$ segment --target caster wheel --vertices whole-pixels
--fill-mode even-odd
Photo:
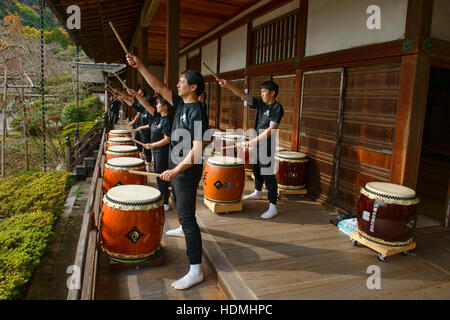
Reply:
[[[386,262],[386,256],[382,255],[383,254],[378,254],[378,260],[382,262]]]
[[[355,240],[352,240],[352,244],[353,246],[357,246],[358,244],[359,243]]]

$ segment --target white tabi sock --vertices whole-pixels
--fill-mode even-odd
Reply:
[[[277,214],[277,209],[275,204],[270,203],[269,209],[261,215],[261,218],[266,219],[270,219],[276,216]]]
[[[173,287],[178,290],[183,290],[191,287],[194,285],[199,283],[203,281],[204,276],[201,268],[201,264],[193,264],[195,265],[190,265],[190,269],[189,271],[183,278],[179,279],[173,283],[172,282],[172,287]]]
[[[261,191],[259,191],[255,189],[254,192],[248,195],[244,196],[244,200],[257,200],[261,199]]]
[[[177,227],[179,228],[168,230],[166,233],[166,235],[170,236],[181,237],[185,237],[184,230],[183,232],[182,226]]]

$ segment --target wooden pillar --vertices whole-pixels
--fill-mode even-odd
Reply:
[[[174,92],[177,92],[177,84],[179,76],[179,38],[180,16],[180,0],[167,0],[167,9],[166,16],[167,14],[166,37],[166,69],[165,67],[166,85],[167,87]]]
[[[404,55],[402,59],[396,126],[392,158],[390,182],[410,187],[415,189],[416,185],[421,152],[423,128],[426,108],[426,102],[428,89],[429,69],[428,56],[417,55]]]
[[[139,73],[136,68],[135,70],[133,67],[132,80],[132,88],[136,90],[138,90],[138,80],[137,82],[138,74]],[[137,47],[133,47],[132,50],[133,55],[138,55],[138,49]]]
[[[405,29],[405,37],[411,39],[420,36],[429,37],[431,32],[431,28],[433,5],[433,0],[409,0],[408,2],[406,22]]]

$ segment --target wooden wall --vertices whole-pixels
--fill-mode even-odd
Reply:
[[[293,127],[294,120],[294,116],[296,107],[294,104],[295,96],[296,95],[295,88],[296,74],[290,74],[292,75],[280,76],[274,76],[272,80],[277,83],[279,87],[279,91],[278,95],[277,100],[283,107],[284,111],[284,115],[280,125],[279,126],[279,146],[285,150],[291,150],[291,139]]]
[[[244,111],[244,105],[242,100],[234,94],[231,90],[224,88],[220,88],[220,101],[219,128],[220,130],[233,129],[243,129]],[[231,83],[238,88],[243,90],[245,85],[245,79],[236,79],[231,81]]]

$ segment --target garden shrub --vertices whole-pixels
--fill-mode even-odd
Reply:
[[[62,126],[66,126],[72,123],[89,121],[93,121],[103,115],[104,108],[102,102],[97,96],[93,96],[88,98],[81,100],[78,107],[76,101],[68,102],[64,107],[61,114],[61,122]]]
[[[70,173],[64,171],[48,172],[41,172],[25,171],[20,174],[6,178],[0,179],[0,220],[0,236],[0,300],[9,299],[22,299],[24,289],[32,278],[34,272],[46,250],[51,237],[54,223],[63,210],[68,188],[74,183],[69,179]]]
[[[74,144],[74,133],[77,126],[76,122],[71,124],[63,128],[62,135],[63,138],[65,139],[66,136],[69,136],[71,145],[73,148]],[[87,121],[85,122],[81,122],[80,121],[78,130],[79,136],[79,138],[83,137],[83,135],[93,127],[96,123],[95,121]],[[101,127],[97,130],[102,131]]]

